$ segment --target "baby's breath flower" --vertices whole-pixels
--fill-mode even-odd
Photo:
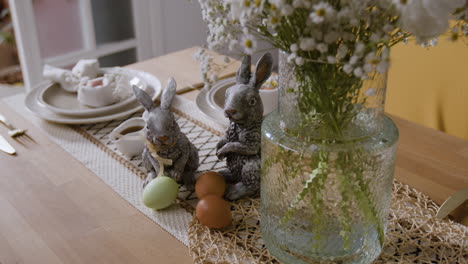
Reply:
[[[355,55],[351,56],[351,57],[349,61],[349,64],[352,65],[356,64],[359,59],[359,57]]]
[[[353,70],[353,66],[350,64],[345,64],[343,67],[343,71],[347,73],[348,74],[350,74]]]
[[[314,49],[315,45],[315,40],[312,38],[302,38],[300,41],[300,49],[306,51],[310,51]]]
[[[304,58],[300,57],[296,57],[295,59],[295,63],[300,66],[304,64]]]
[[[364,73],[361,67],[358,67],[353,70],[353,74],[357,77],[363,77]]]
[[[361,42],[357,42],[355,46],[355,54],[362,54],[364,52],[365,48],[365,44],[364,44]]]
[[[290,48],[291,52],[296,53],[297,53],[298,49],[299,49],[297,44],[295,43],[293,44],[291,44]]]
[[[295,62],[295,60],[297,56],[295,53],[291,53],[288,57],[287,60],[289,63],[294,62]]]
[[[331,64],[335,64],[337,61],[336,57],[332,56],[327,56],[327,62]]]
[[[390,32],[394,30],[394,28],[391,24],[387,24],[383,27],[383,31],[386,32]]]
[[[364,72],[369,73],[373,71],[373,65],[368,63],[364,64],[363,68]]]
[[[374,42],[378,42],[381,38],[380,34],[376,33],[372,33],[370,37],[369,38],[370,41]]]
[[[328,32],[324,37],[324,41],[329,44],[331,44],[335,42],[339,39],[340,36],[339,35],[336,31],[330,31],[332,32]]]
[[[344,44],[340,46],[337,51],[337,57],[338,59],[342,59],[346,56],[348,51],[348,47]]]
[[[376,94],[376,89],[374,88],[370,88],[366,90],[365,93],[366,96],[375,96]]]
[[[324,53],[328,51],[328,45],[324,43],[318,43],[316,47],[318,51],[321,51],[319,52]]]
[[[294,0],[292,4],[294,8],[298,8],[305,7],[304,2],[303,0]]]
[[[293,7],[289,5],[284,5],[286,6],[283,6],[281,10],[281,14],[284,16],[288,16],[292,14],[294,10],[294,8]]]
[[[377,64],[376,68],[377,72],[381,73],[383,74],[387,72],[389,67],[390,67],[390,61],[387,59],[381,61]]]

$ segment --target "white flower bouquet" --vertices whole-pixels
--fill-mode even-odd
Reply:
[[[256,52],[258,40],[265,40],[280,49],[290,53],[289,59],[299,65],[311,61],[335,64],[347,73],[351,73],[361,78],[366,78],[366,74],[374,70],[385,72],[389,66],[388,48],[402,41],[407,41],[409,37],[415,37],[422,45],[434,45],[437,38],[449,30],[449,19],[456,21],[447,35],[452,41],[468,35],[468,2],[464,0],[300,0],[199,0],[202,7],[203,17],[208,24],[209,34],[207,39],[208,47],[214,49],[227,47],[231,50],[249,54]]]

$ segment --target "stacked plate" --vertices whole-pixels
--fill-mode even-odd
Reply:
[[[68,124],[86,124],[104,122],[124,117],[143,109],[143,108],[133,95],[116,103],[104,107],[94,108],[85,106],[79,103],[77,98],[77,94],[68,92],[61,88],[59,84],[48,82],[35,87],[26,97],[25,102],[26,107],[34,114],[45,120],[57,123]],[[161,93],[161,84],[158,78],[148,73],[134,70],[116,67],[114,68],[103,68],[101,73],[111,73],[125,75],[129,77],[129,86],[135,85],[144,90],[152,97],[153,101],[157,99]]]
[[[225,94],[227,89],[232,86],[236,85],[236,77],[221,80],[216,83],[208,90],[205,88],[201,90],[196,99],[196,103],[201,112],[202,112],[210,118],[220,124],[225,126],[229,126],[229,120],[224,116],[224,112]],[[264,85],[263,88],[259,91],[262,101],[264,108],[264,115],[266,115],[274,110],[278,107],[278,88],[270,89],[263,89],[269,85]],[[276,78],[276,74],[273,74],[274,78]]]

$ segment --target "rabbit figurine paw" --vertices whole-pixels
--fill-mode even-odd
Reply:
[[[148,172],[148,176],[143,184],[145,187],[147,183],[157,176],[160,170],[160,158],[170,162],[164,166],[164,174],[171,177],[179,183],[185,185],[189,189],[193,189],[195,181],[195,173],[199,165],[199,158],[197,149],[181,131],[170,108],[176,93],[176,81],[171,77],[161,97],[161,103],[158,107],[147,93],[133,85],[133,90],[136,97],[147,111],[144,116],[146,123],[145,130],[146,146],[143,152],[143,162]]]
[[[227,169],[220,172],[229,184],[225,196],[228,200],[235,200],[243,197],[255,195],[259,193],[260,185],[260,159],[261,124],[263,119],[263,105],[260,97],[259,90],[264,82],[270,77],[272,68],[273,60],[271,54],[267,53],[258,61],[253,77],[250,70],[251,62],[250,56],[245,56],[237,73],[236,84],[226,90],[225,98],[224,115],[229,119],[230,123],[224,137],[221,138],[216,147],[218,152],[216,154],[220,160],[226,158]]]

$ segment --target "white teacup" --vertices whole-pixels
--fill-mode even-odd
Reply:
[[[110,140],[115,143],[118,150],[126,156],[131,157],[139,155],[143,152],[145,145],[145,138],[143,130],[146,124],[143,118],[139,117],[135,117],[127,120],[114,129],[109,135]]]

